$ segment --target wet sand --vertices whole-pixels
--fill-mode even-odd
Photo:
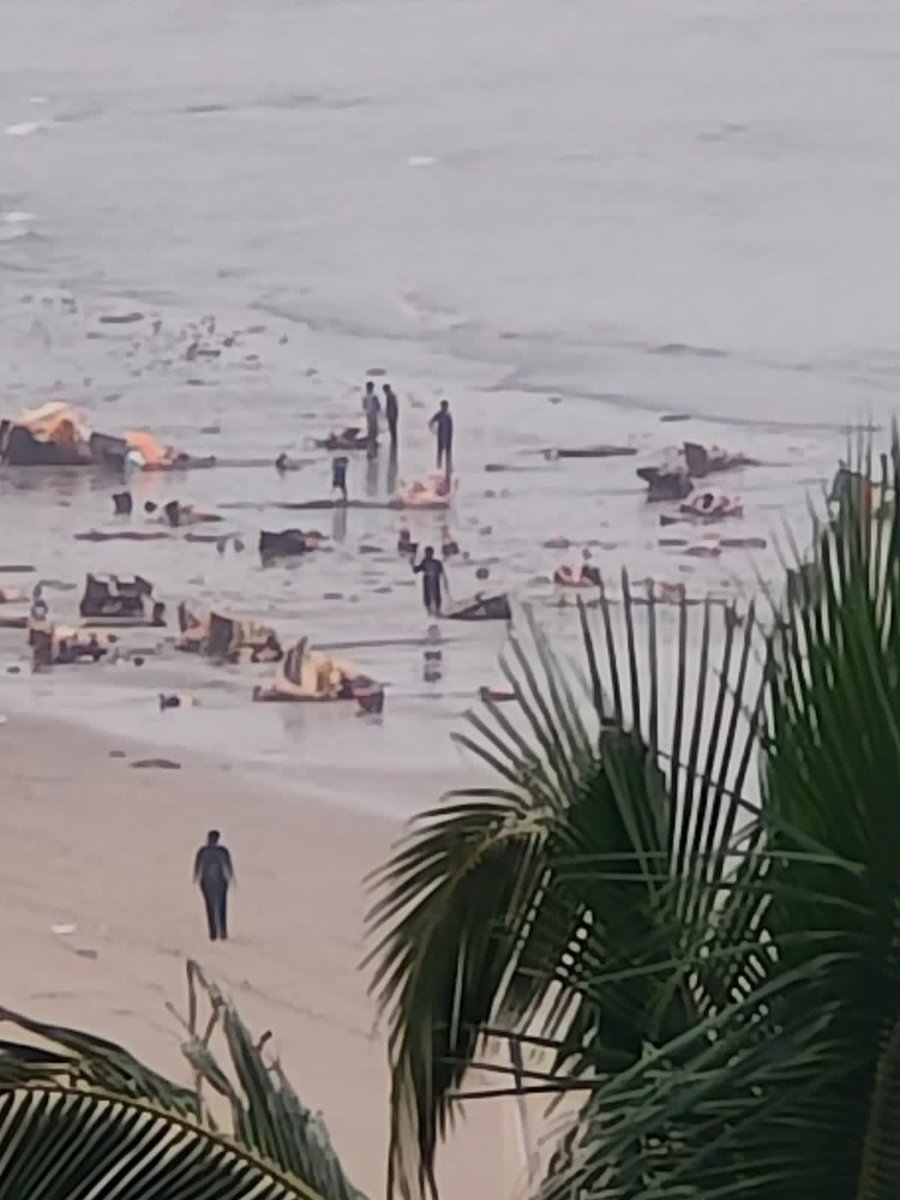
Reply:
[[[0,727],[5,796],[0,814],[0,905],[4,915],[0,943],[5,975],[0,1002],[42,1018],[84,1028],[121,1042],[158,1068],[186,1081],[177,1023],[164,1007],[168,1001],[184,1012],[184,958],[195,957],[229,990],[255,1031],[271,1030],[290,1077],[306,1103],[323,1112],[348,1173],[372,1200],[383,1192],[387,1120],[386,1056],[359,964],[362,954],[363,875],[383,858],[399,824],[321,801],[300,776],[294,787],[278,786],[223,763],[168,750],[181,770],[141,770],[129,764],[160,750],[113,737],[92,736],[65,724],[12,716]],[[506,1196],[518,1167],[509,1116],[482,1105],[443,1157],[446,1200]],[[194,852],[210,826],[219,827],[234,856],[238,880],[231,907],[232,939],[226,944],[208,943],[200,897],[190,880]],[[380,775],[366,786],[389,791],[390,776]],[[55,934],[52,926],[72,924],[72,934]]]

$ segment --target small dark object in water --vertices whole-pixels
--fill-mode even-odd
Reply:
[[[311,548],[302,530],[294,528],[276,532],[262,530],[259,537],[258,549],[261,557],[265,559],[300,556],[308,552]]]
[[[82,617],[93,620],[118,621],[140,624],[146,622],[146,606],[152,595],[152,583],[139,576],[125,577],[88,574],[79,612]],[[164,625],[164,605],[159,601],[152,605],[150,623],[157,626]]]
[[[136,760],[130,764],[132,768],[143,769],[153,769],[176,770],[181,769],[180,762],[163,758],[152,758],[148,759]]]
[[[82,445],[39,440],[30,430],[7,419],[0,421],[0,461],[13,466],[84,466],[90,463],[89,455]]]
[[[749,466],[759,465],[758,461],[743,454],[729,454],[724,451],[712,454],[701,444],[689,442],[684,442],[683,450],[688,471],[692,478],[703,478],[712,473]]]
[[[316,440],[315,444],[320,448],[332,451],[364,450],[369,448],[369,440],[366,434],[357,426],[352,426],[329,435],[325,438]]]
[[[762,537],[751,537],[723,538],[719,539],[719,544],[722,548],[749,549],[763,549],[767,547],[767,540]]]
[[[127,491],[113,494],[113,498],[114,511],[116,515],[130,516],[133,511],[133,498],[130,492]]]
[[[91,530],[73,535],[74,540],[97,543],[117,540],[137,542],[165,540],[169,538],[170,534],[162,530],[123,529],[116,531],[103,531]]]
[[[373,683],[352,685],[353,696],[359,705],[363,713],[377,715],[383,713],[384,703],[384,690],[380,685]]]
[[[181,513],[182,511],[180,503],[176,500],[172,500],[163,506],[163,511],[169,523],[173,528],[179,526],[181,519]]]
[[[96,432],[91,434],[88,442],[91,461],[98,466],[121,472],[124,468],[129,449],[127,441],[123,438]]]
[[[510,620],[512,616],[508,596],[504,593],[488,596],[478,593],[471,600],[462,602],[445,611],[444,615],[450,619],[474,621],[489,620]]]
[[[636,447],[600,444],[595,446],[551,448],[543,451],[544,457],[549,461],[560,459],[605,458],[637,455]]]
[[[221,544],[224,548],[233,535],[217,533],[201,533],[190,531],[184,534],[184,541],[191,543],[216,545],[217,547]]]
[[[134,311],[122,314],[105,314],[100,316],[98,320],[100,324],[129,324],[134,323],[143,319],[143,314],[137,311]]]
[[[691,479],[685,471],[666,471],[656,467],[638,468],[637,475],[648,483],[647,502],[673,501],[685,499],[694,488]]]
[[[276,470],[280,473],[285,473],[291,471],[297,471],[313,464],[315,460],[311,458],[299,459],[293,459],[286,453],[281,453],[275,461]]]

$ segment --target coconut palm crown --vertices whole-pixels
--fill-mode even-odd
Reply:
[[[596,616],[582,609],[578,661],[554,652],[534,621],[513,632],[503,666],[515,703],[483,703],[458,739],[493,775],[484,786],[454,793],[418,819],[374,883],[375,987],[389,1019],[392,1074],[391,1193],[410,1197],[435,1194],[435,1155],[478,1071],[495,1071],[494,1093],[547,1095],[551,1118],[531,1192],[545,1200],[895,1200],[900,1194],[900,518],[876,493],[898,495],[900,456],[896,435],[878,487],[846,485],[828,517],[815,519],[811,551],[792,557],[786,583],[755,606],[683,603],[674,610],[624,578],[620,596],[604,593]],[[505,1044],[521,1053],[524,1066],[513,1079]]]

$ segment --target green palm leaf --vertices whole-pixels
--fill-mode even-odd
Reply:
[[[205,1129],[139,1102],[51,1086],[5,1091],[0,1097],[0,1200],[95,1200],[208,1200],[322,1200],[318,1196]]]
[[[626,579],[620,613],[603,597],[599,641],[583,614],[584,670],[558,662],[533,621],[512,642],[502,667],[518,704],[512,717],[490,705],[469,717],[475,733],[458,739],[503,781],[496,789],[472,790],[449,797],[443,807],[423,815],[374,882],[379,894],[369,918],[376,933],[374,985],[390,1018],[393,1075],[392,1184],[418,1192],[434,1190],[433,1164],[436,1147],[452,1122],[453,1098],[483,1047],[485,1028],[514,1035],[537,1031],[558,1041],[557,1069],[578,1072],[592,1054],[619,1063],[636,1060],[651,1021],[661,1035],[698,1005],[684,979],[660,1004],[657,962],[672,963],[682,934],[677,914],[712,907],[716,891],[705,885],[724,868],[706,849],[739,825],[739,792],[748,768],[751,731],[743,699],[756,629],[751,613],[739,637],[731,631],[713,654],[708,608],[701,616],[704,674],[718,673],[712,720],[691,700],[687,632],[692,613],[682,607],[676,661],[666,662],[655,639],[657,612],[652,600],[645,605],[650,653],[640,656],[637,607]],[[664,723],[675,724],[674,743],[688,755],[688,767],[681,772],[655,749]],[[618,972],[620,982],[599,992],[587,982],[598,962]],[[712,782],[698,766],[720,761],[724,753],[727,767]],[[573,872],[573,863],[600,857],[603,867]],[[676,703],[663,704],[674,678]],[[625,970],[640,957],[641,977]]]
[[[486,1037],[520,1037],[556,1051],[553,1066],[534,1086],[584,1097],[554,1153],[542,1195],[551,1200],[604,1196],[605,1200],[758,1200],[883,1200],[900,1194],[900,518],[892,501],[900,484],[900,450],[896,434],[877,488],[846,481],[830,518],[815,521],[810,558],[796,557],[770,620],[712,606],[666,610],[623,585],[621,607],[602,596],[596,626],[582,613],[583,668],[562,664],[533,626],[513,642],[504,667],[517,704],[473,713],[463,744],[496,774],[497,786],[454,797],[419,821],[376,881],[376,985],[391,1022],[394,1181],[410,1195],[433,1187],[433,1159],[471,1065],[484,1059]],[[868,453],[858,460],[856,478],[870,477]],[[494,1091],[529,1089],[523,1078]]]
[[[0,1010],[1,1018],[50,1046],[0,1041],[0,1200],[33,1196],[46,1200],[83,1197],[87,1200],[200,1200],[365,1200],[344,1175],[321,1118],[301,1103],[278,1063],[264,1059],[263,1040],[255,1042],[228,999],[205,979],[197,964],[188,962],[189,1014],[184,1052],[195,1071],[196,1089],[187,1089],[157,1074],[116,1044],[76,1030],[37,1021],[9,1010]],[[204,1082],[230,1101],[232,1118],[231,1131],[218,1130],[203,1099]],[[210,1042],[221,1026],[233,1076],[217,1062]],[[204,997],[208,1008],[202,1033],[197,1029]]]

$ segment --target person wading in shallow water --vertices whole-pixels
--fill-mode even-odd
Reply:
[[[194,869],[194,881],[199,884],[205,903],[210,940],[226,940],[228,936],[227,927],[227,897],[228,889],[234,878],[232,861],[228,849],[220,844],[220,832],[212,829],[208,834],[206,844],[200,848],[196,855]]]
[[[381,411],[381,405],[374,384],[371,380],[366,383],[362,406],[366,419],[366,434],[368,447],[372,454],[376,451],[379,433],[379,418]]]
[[[447,400],[440,401],[439,408],[429,422],[429,427],[436,435],[437,448],[436,457],[436,462],[438,469],[444,468],[449,476],[452,466],[453,421]]]
[[[445,574],[443,563],[435,557],[433,547],[429,546],[425,548],[422,560],[413,566],[414,573],[421,573],[423,577],[423,599],[424,605],[429,615],[440,615],[442,606],[442,593]]]
[[[348,502],[347,481],[346,483],[348,465],[349,459],[345,456],[334,457],[332,464],[332,491],[339,493],[342,503],[346,505]]]
[[[397,397],[390,384],[385,384],[383,388],[384,396],[384,410],[389,433],[390,443],[392,448],[396,447],[398,436],[398,427],[399,407]]]

